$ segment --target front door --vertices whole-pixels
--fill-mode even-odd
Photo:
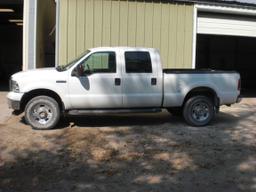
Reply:
[[[84,72],[79,77],[75,76],[70,76],[69,87],[70,100],[73,108],[78,109],[99,109],[118,108],[122,108],[122,86],[120,82],[120,74],[121,70],[117,62],[116,52],[96,52],[93,53],[78,65],[74,70],[79,70]]]

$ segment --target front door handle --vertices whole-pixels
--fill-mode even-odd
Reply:
[[[157,78],[151,78],[151,85],[153,86],[157,85]]]
[[[120,86],[121,84],[121,79],[119,78],[115,78],[115,86]]]

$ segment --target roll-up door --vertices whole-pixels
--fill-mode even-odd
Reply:
[[[241,16],[233,15],[218,14],[210,13],[200,13],[199,11],[197,25],[197,34],[201,34],[224,35],[235,36],[256,37],[256,18],[252,17]]]

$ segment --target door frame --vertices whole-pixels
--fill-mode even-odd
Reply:
[[[37,28],[38,6],[38,0],[24,0],[23,5],[23,54],[22,52],[23,58],[23,67],[22,65],[23,70],[34,69],[36,68],[37,54]],[[56,41],[55,46],[55,63],[56,67],[58,65],[59,43],[59,16],[60,4],[59,0],[55,0],[56,6],[56,14],[55,41]]]
[[[24,0],[23,9],[23,67],[22,65],[23,70],[31,69],[35,69],[36,67],[36,52],[37,26],[37,0]]]

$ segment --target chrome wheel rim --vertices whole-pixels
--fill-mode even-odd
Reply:
[[[192,118],[197,121],[200,122],[206,121],[209,118],[210,114],[209,106],[205,103],[204,102],[201,102],[194,104],[192,108]]]
[[[53,114],[53,112],[51,107],[45,104],[37,104],[39,105],[35,105],[32,109],[32,118],[38,123],[42,125],[44,125],[50,122],[52,118]]]

